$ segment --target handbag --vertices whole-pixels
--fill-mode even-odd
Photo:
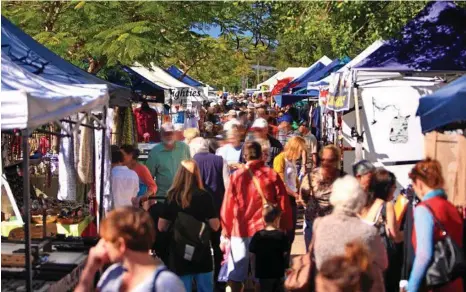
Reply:
[[[436,225],[441,229],[443,238],[435,243],[434,248],[434,256],[431,264],[426,273],[425,281],[427,286],[433,288],[440,287],[453,281],[460,277],[466,273],[466,264],[462,250],[449,235],[443,225],[435,216],[430,206],[426,203],[423,205],[426,206],[432,214]]]
[[[292,260],[291,268],[291,272],[287,276],[284,284],[287,291],[296,292],[306,292],[313,291],[315,286],[314,283],[316,272],[316,268],[314,258],[314,250],[315,236],[313,236],[307,253],[305,255],[297,256]]]

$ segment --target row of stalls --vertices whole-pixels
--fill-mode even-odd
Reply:
[[[109,106],[126,105],[135,97],[131,89],[116,85],[100,79],[76,67],[53,53],[8,21],[2,17],[1,141],[2,145],[2,220],[1,224],[2,234],[2,291],[67,291],[76,285],[90,247],[96,243],[97,226],[102,214],[101,201],[104,194],[110,194],[110,152]],[[82,235],[91,236],[86,239]]]
[[[117,144],[147,145],[158,141],[157,130],[164,118],[180,119],[176,114],[183,110],[193,112],[197,105],[208,100],[210,87],[193,79],[174,66],[164,70],[152,64],[148,69],[139,64],[124,68],[131,79],[131,87],[106,81],[84,71],[56,55],[2,16],[2,91],[1,95],[2,191],[2,246],[2,291],[70,291],[76,285],[90,247],[96,243],[98,226],[103,215],[103,197],[110,195],[110,145]]]
[[[450,101],[439,99],[430,102],[430,108],[426,109],[424,104],[431,99],[430,94],[442,93],[443,87],[449,85],[459,92],[458,87],[466,82],[464,78],[458,78],[466,73],[466,35],[465,10],[458,7],[452,2],[430,2],[415,18],[407,23],[401,32],[401,37],[385,41],[376,41],[352,60],[341,58],[326,64],[320,60],[314,64],[302,75],[282,85],[274,96],[276,104],[281,107],[307,99],[314,103],[311,126],[318,128],[317,136],[323,144],[334,143],[340,146],[343,151],[343,167],[346,172],[351,173],[351,166],[356,161],[366,159],[395,173],[400,189],[409,186],[408,173],[415,163],[427,156],[438,158],[442,163],[450,198],[455,204],[462,207],[466,207],[466,182],[464,178],[464,130],[464,108],[465,96],[456,96],[454,113],[447,111],[443,105]],[[444,133],[422,135],[437,128],[426,126],[422,113],[428,115],[430,120],[452,125],[461,132],[447,135]],[[440,153],[445,153],[442,159]]]

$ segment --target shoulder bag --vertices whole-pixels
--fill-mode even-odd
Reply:
[[[271,206],[271,207],[279,209],[279,208],[278,204],[270,203],[266,198],[263,192],[259,182],[257,178],[256,178],[251,170],[247,165],[246,167],[252,179],[253,183],[257,190],[260,196],[262,201],[263,207],[266,207]]]
[[[466,273],[466,264],[462,250],[455,242],[447,232],[443,225],[435,216],[430,206],[425,202],[424,206],[429,209],[435,221],[435,225],[442,231],[443,238],[437,241],[434,246],[434,255],[431,264],[426,273],[425,279],[427,287],[440,287],[453,281],[460,277]]]
[[[293,258],[291,266],[291,271],[287,276],[284,284],[287,291],[292,292],[305,292],[314,291],[315,284],[316,268],[314,259],[314,255],[315,233],[314,233],[307,253],[303,255],[297,256]]]

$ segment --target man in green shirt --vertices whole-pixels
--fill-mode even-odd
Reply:
[[[182,160],[190,159],[189,147],[184,143],[175,140],[174,133],[174,126],[170,123],[164,123],[161,127],[161,134],[162,142],[153,147],[149,154],[146,165],[155,179],[157,184],[156,198],[166,198],[167,193],[173,182],[176,173]]]

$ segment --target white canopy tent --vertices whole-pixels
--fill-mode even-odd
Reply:
[[[268,86],[269,90],[272,90],[279,80],[286,78],[296,78],[300,76],[307,71],[310,67],[290,67],[283,71],[278,72],[267,80],[257,85],[257,89],[261,89],[261,87],[265,85]]]
[[[190,86],[173,77],[161,68],[151,63],[150,69],[145,67],[138,63],[136,63],[130,68],[134,71],[152,82],[165,89],[165,103],[180,104],[189,106],[193,104],[202,104],[202,102],[208,99],[202,87],[198,88]]]
[[[79,84],[71,86],[48,80],[27,71],[18,66],[11,61],[8,56],[2,53],[2,57],[1,74],[2,78],[1,83],[2,90],[1,95],[1,130],[24,129],[34,129],[41,125],[69,116],[78,112],[90,112],[91,110],[100,109],[108,105],[109,99],[107,85],[100,84],[90,85]]]
[[[24,223],[25,241],[25,258],[31,258],[30,201],[29,158],[29,136],[32,131],[42,125],[59,120],[79,112],[89,113],[94,110],[104,110],[103,119],[106,120],[106,108],[109,103],[109,97],[107,85],[103,84],[89,85],[67,85],[41,77],[30,72],[13,63],[9,57],[2,51],[1,78],[1,89],[0,98],[1,104],[0,115],[1,129],[6,131],[16,129],[22,130],[22,146],[23,192],[24,216],[19,219],[19,223]],[[26,289],[32,292],[32,266],[30,261],[26,261],[25,266]],[[9,193],[10,204],[15,205],[13,196]],[[7,183],[2,174],[2,185]],[[104,177],[104,167],[102,167],[101,177]],[[14,214],[18,216],[17,206]],[[76,130],[82,122],[78,122]],[[102,207],[98,214],[102,214]],[[104,151],[104,145],[101,150]]]
[[[335,72],[338,73],[342,73],[351,71],[351,68],[362,61],[363,60],[373,52],[383,45],[383,41],[379,40],[377,40],[368,47],[348,63],[338,70]],[[335,74],[335,73],[333,73],[328,76],[324,78],[321,80],[314,82],[309,82],[308,85],[308,90],[316,89],[320,86],[322,86],[329,85]]]
[[[259,90],[264,86],[265,86],[270,89],[277,83],[280,78],[281,74],[283,74],[283,71],[279,71],[268,79],[261,83],[257,85],[257,89]]]

